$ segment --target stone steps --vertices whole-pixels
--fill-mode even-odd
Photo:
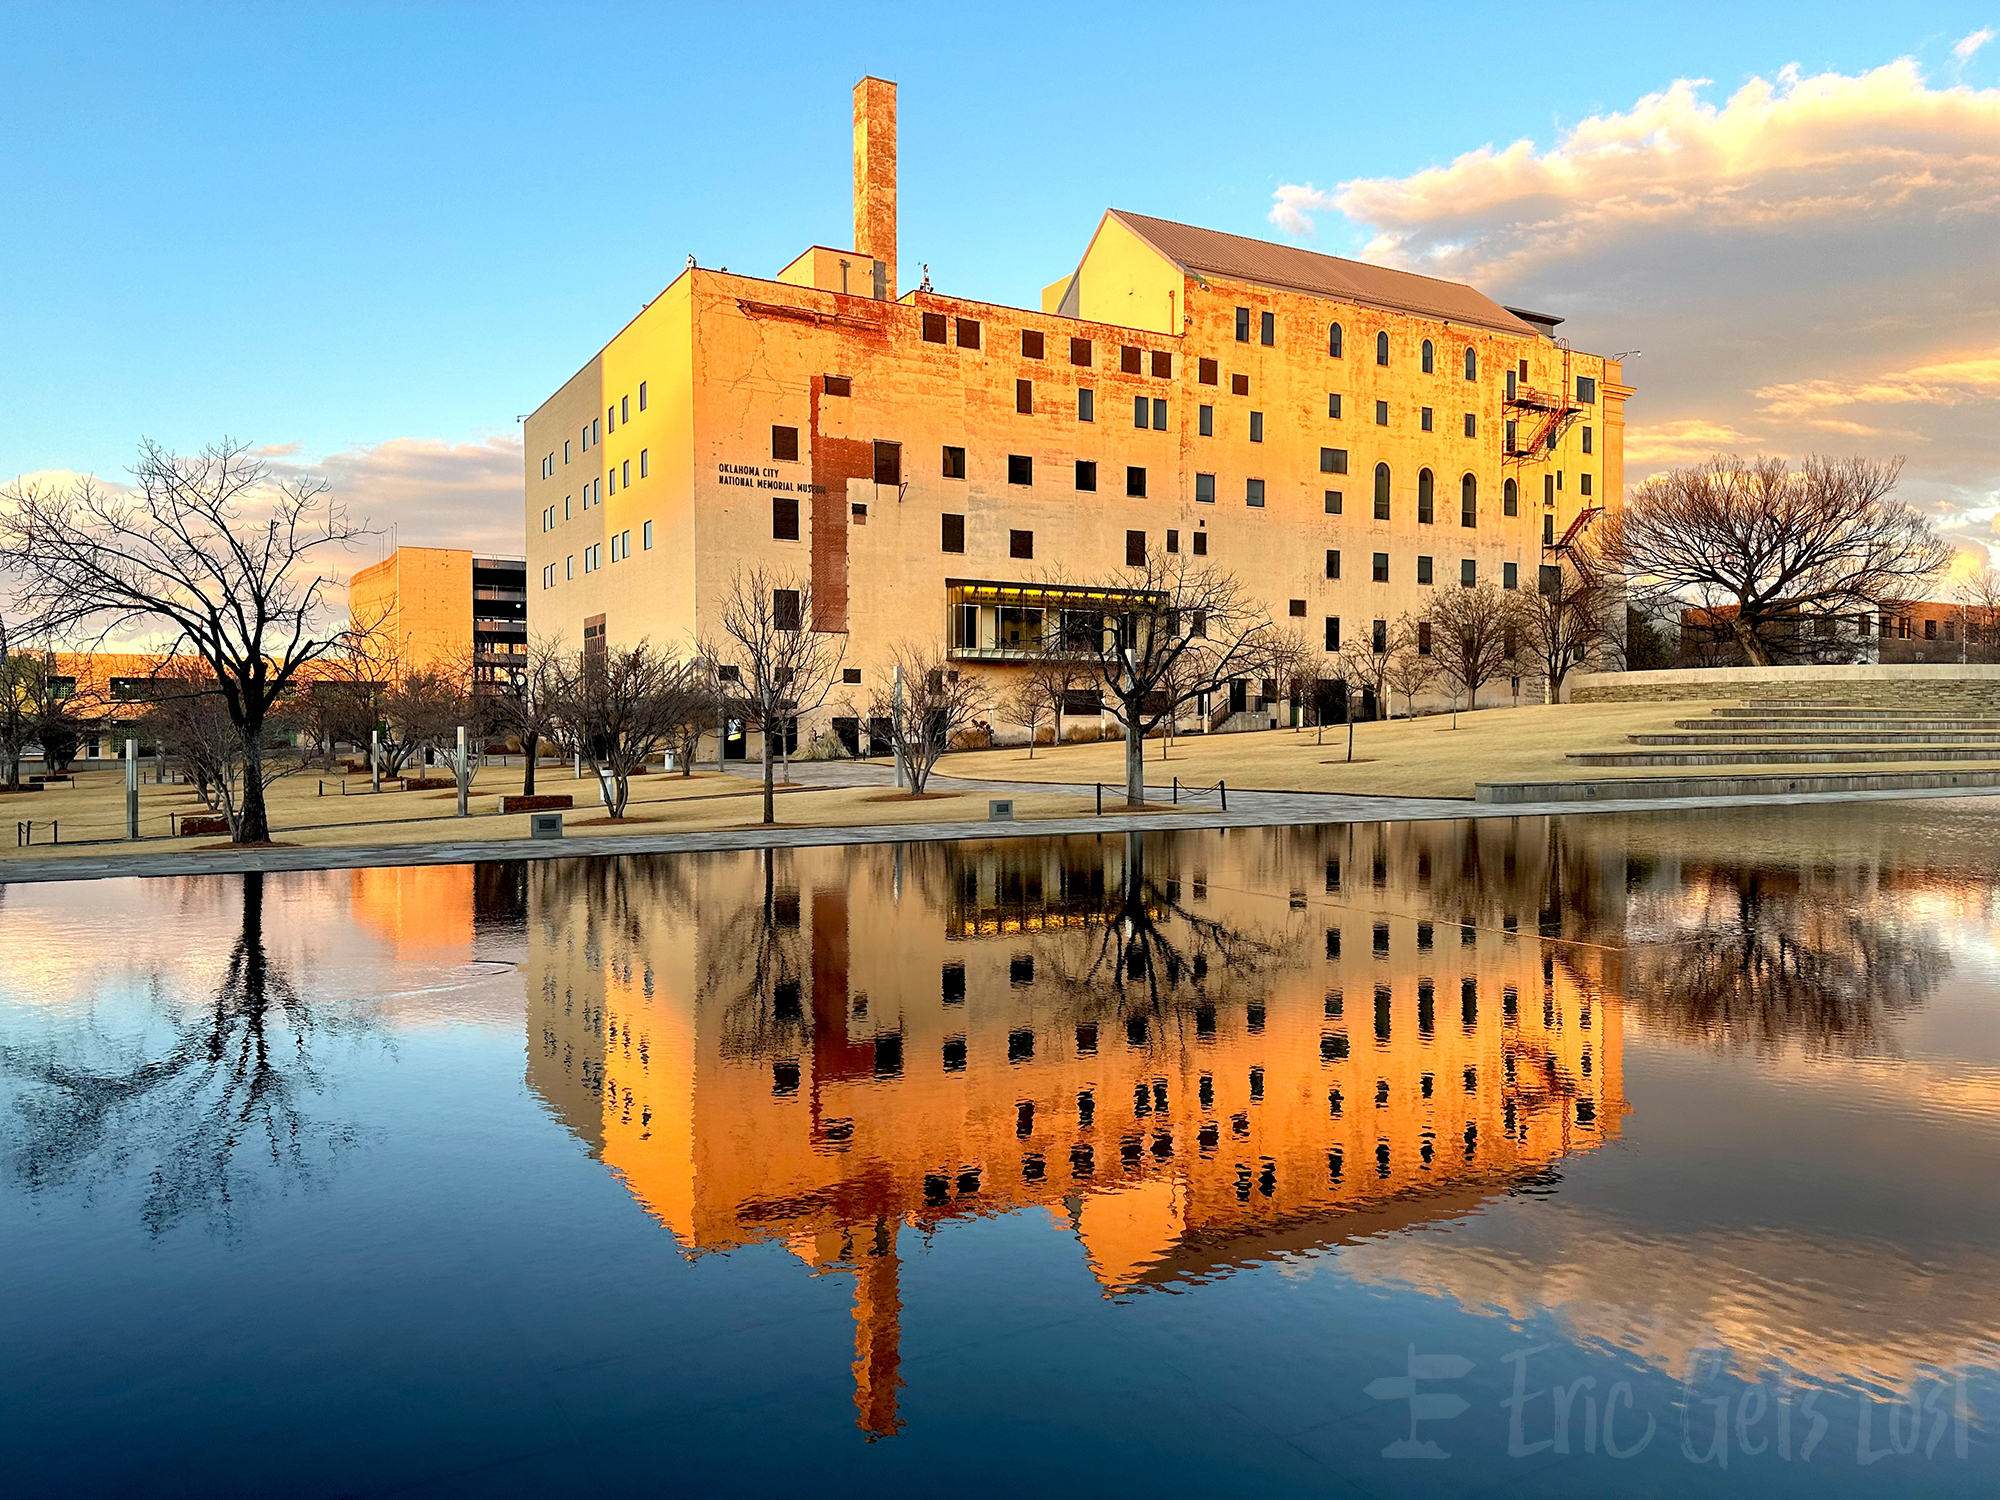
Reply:
[[[1776,749],[1722,748],[1699,750],[1614,750],[1570,752],[1565,758],[1581,767],[1683,767],[1725,765],[1860,764],[1882,765],[1909,762],[1961,762],[2000,761],[2000,746],[1872,746],[1860,748],[1835,748],[1815,745]]]
[[[1877,745],[1887,747],[1930,744],[1952,744],[1969,745],[2000,744],[2000,731],[1985,732],[1915,731],[1768,731],[1758,732],[1706,731],[1633,733],[1626,737],[1634,745],[1689,747],[1737,745]]]
[[[1765,731],[1790,731],[1813,734],[1843,731],[1865,731],[1871,733],[1928,732],[1936,731],[2000,733],[2000,717],[1956,718],[1908,718],[1886,719],[1849,718],[1814,720],[1789,715],[1784,717],[1716,719],[1681,719],[1673,722],[1676,729],[1718,732]]]
[[[1780,717],[1817,721],[1825,719],[1955,719],[1988,718],[2000,720],[2000,714],[1987,714],[1961,709],[1896,708],[1857,704],[1847,705],[1794,703],[1750,700],[1740,705],[1720,707],[1710,710],[1711,716],[1722,719]]]
[[[1474,796],[1481,803],[1591,802],[1640,799],[1775,795],[2000,787],[2000,768],[1964,770],[1882,771],[1860,773],[1738,774],[1728,773],[1674,777],[1640,777],[1597,780],[1477,783]]]

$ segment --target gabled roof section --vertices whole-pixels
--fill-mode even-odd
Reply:
[[[1185,270],[1453,321],[1526,337],[1538,337],[1538,330],[1470,286],[1298,248],[1144,216],[1113,209],[1107,213]]]

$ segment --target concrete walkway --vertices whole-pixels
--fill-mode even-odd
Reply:
[[[147,853],[108,846],[101,855],[0,862],[0,885],[93,879],[322,870],[954,840],[1116,834],[1141,831],[1604,814],[1826,804],[2000,795],[2000,791],[1947,790],[1641,799],[1605,804],[1553,803],[1496,805],[1456,799],[1387,797],[1291,792],[1232,791],[1227,814],[1212,805],[1138,814],[1085,815],[1015,823],[954,822],[831,827],[775,827],[689,833],[584,835],[555,840],[483,840],[412,845],[316,847]],[[792,778],[824,785],[893,784],[889,767],[851,763],[802,763],[792,766]],[[932,787],[1004,796],[1061,789],[1088,796],[1091,787],[934,778]],[[1168,788],[1148,788],[1148,799],[1166,800]]]

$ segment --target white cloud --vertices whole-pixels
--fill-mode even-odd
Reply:
[[[1962,68],[1982,48],[1997,35],[1993,27],[1982,27],[1961,39],[1953,46],[1952,51],[1955,62]]]
[[[2000,104],[2000,89],[1935,86],[1909,58],[1856,75],[1781,73],[1751,80],[1716,105],[1702,80],[1682,79],[1630,106],[1583,120],[1545,149],[1528,140],[1480,148],[1410,176],[1279,187],[1270,219],[1291,234],[1311,234],[1314,213],[1338,213],[1367,235],[1364,257],[1473,283],[1504,301],[1562,313],[1579,348],[1646,351],[1625,368],[1639,393],[1628,408],[1628,479],[1720,449],[1797,453],[1819,450],[1906,454],[1909,495],[1940,515],[1989,503],[2000,482]],[[1989,38],[1976,32],[1953,50],[1962,62]]]

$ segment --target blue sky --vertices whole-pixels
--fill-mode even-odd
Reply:
[[[386,444],[476,445],[497,477],[516,422],[682,267],[686,257],[769,275],[807,244],[848,238],[849,86],[868,71],[900,83],[902,254],[908,285],[926,260],[941,290],[1032,305],[1040,287],[1072,265],[1100,211],[1110,204],[1273,239],[1279,188],[1379,180],[1369,223],[1325,205],[1311,215],[1320,248],[1356,254],[1406,209],[1404,254],[1575,309],[1579,342],[1620,349],[1678,326],[1659,307],[1621,327],[1621,274],[1606,265],[1511,253],[1547,205],[1516,193],[1476,225],[1416,202],[1415,173],[1524,138],[1547,153],[1581,120],[1624,113],[1679,79],[1710,80],[1699,94],[1715,107],[1751,78],[1860,78],[1902,57],[1915,60],[1926,90],[1995,97],[2000,46],[1952,49],[2000,20],[2000,0],[1981,5],[1686,5],[1558,11],[1518,7],[1011,7],[1001,14],[949,8],[10,4],[0,22],[0,397],[0,476],[44,470],[122,471],[141,435],[191,447],[224,433],[337,463]],[[1895,254],[1806,239],[1785,251],[1828,296],[1888,296]],[[1697,349],[1676,378],[1666,345],[1657,420],[1710,425],[1762,442],[1725,401],[1710,414],[1686,374],[1730,356]],[[1942,249],[1974,284],[1991,269],[1981,174],[1924,223],[1980,229]],[[1988,306],[1970,310],[1980,346],[1913,345],[1889,377],[2000,346]],[[1974,513],[2000,480],[1974,446],[1940,483]],[[1801,372],[1759,369],[1760,394]],[[1975,379],[1968,418],[1995,415]]]

